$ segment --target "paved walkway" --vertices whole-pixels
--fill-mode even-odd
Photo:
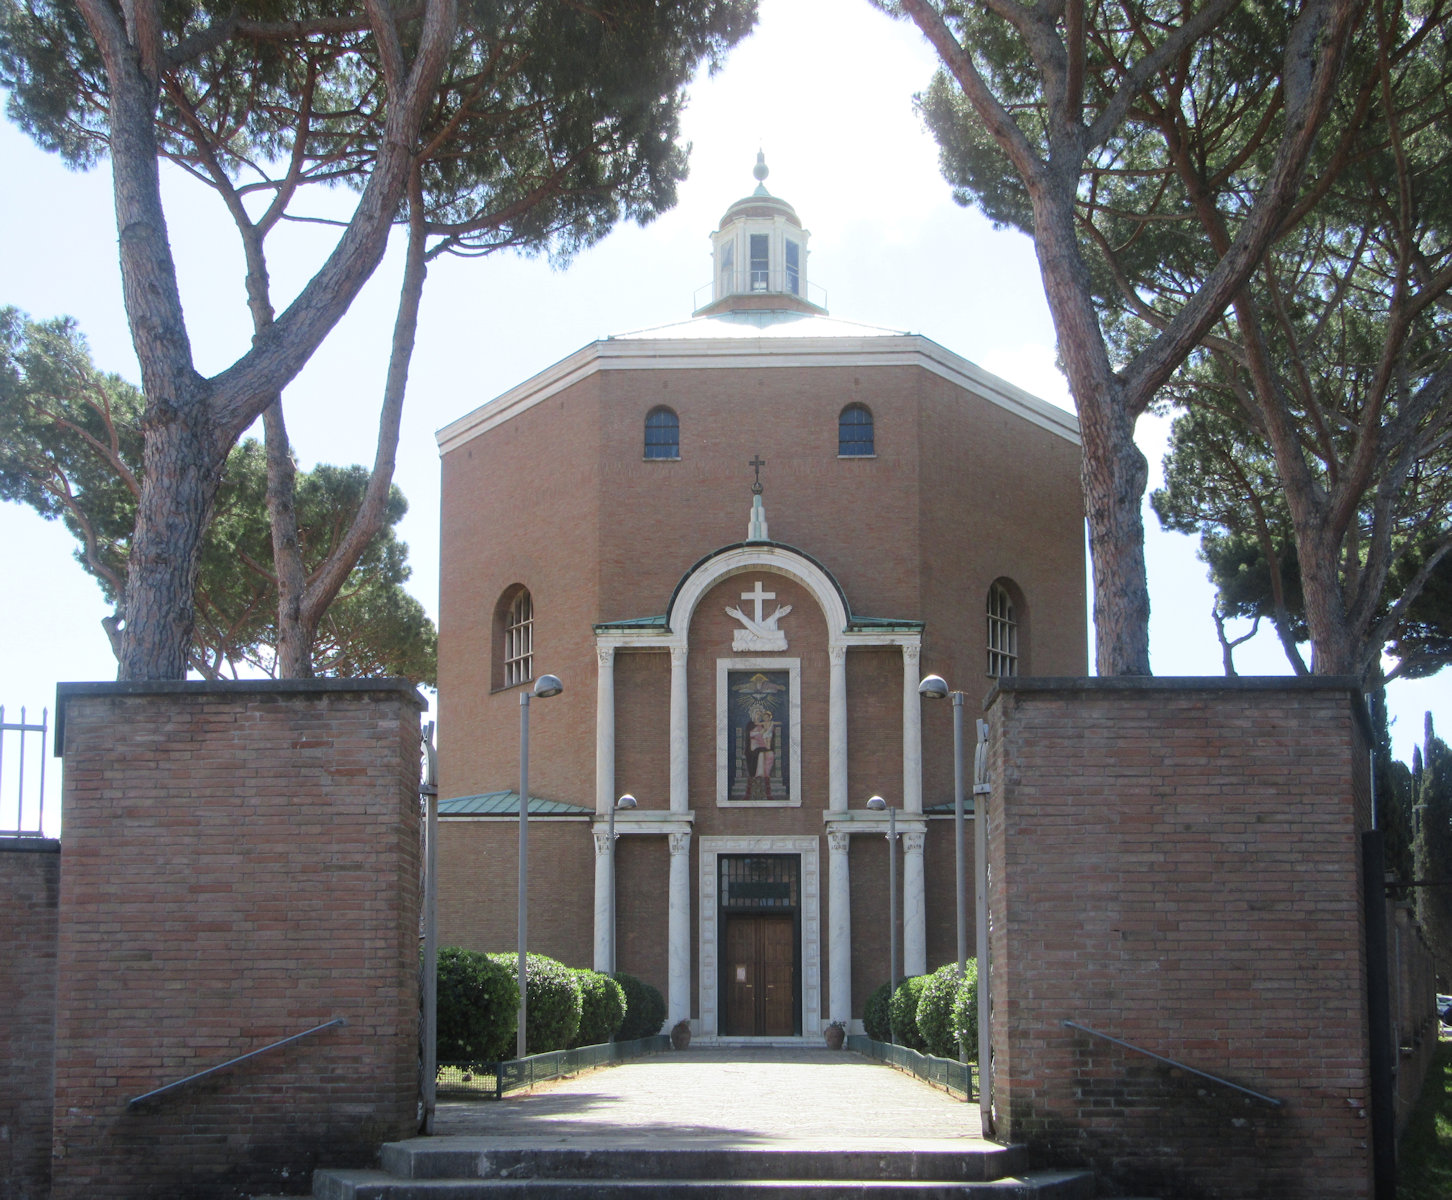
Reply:
[[[480,1138],[500,1145],[586,1145],[595,1142],[617,1147],[661,1145],[734,1148],[803,1146],[822,1149],[968,1149],[964,1142],[980,1140],[979,1108],[888,1066],[846,1050],[730,1047],[664,1053],[537,1086],[532,1093],[515,1093],[498,1102],[440,1102],[437,1112],[435,1135]]]

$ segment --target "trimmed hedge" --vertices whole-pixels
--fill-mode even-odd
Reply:
[[[574,971],[582,993],[582,1010],[579,1030],[571,1047],[609,1043],[623,1023],[626,1012],[626,998],[624,990],[618,982],[605,974],[583,968]]]
[[[583,1006],[581,988],[574,971],[557,961],[542,955],[528,954],[527,962],[526,1054],[534,1054],[567,1048],[578,1034]],[[507,969],[513,985],[516,1006],[518,990],[517,954],[500,953],[490,956]],[[503,1057],[513,1057],[511,1051]]]
[[[961,1039],[965,1047],[967,1061],[978,1062],[978,978],[976,958],[965,961],[966,975],[956,990],[952,1010],[952,1036],[955,1042]]]
[[[617,972],[612,977],[624,991],[626,1006],[625,1017],[617,1035],[620,1040],[627,1041],[653,1036],[660,1032],[666,1017],[666,1003],[660,991],[652,985],[624,972]]]
[[[517,983],[515,974],[487,954],[448,946],[439,950],[437,968],[437,1054],[440,1062],[476,1064],[513,1056],[517,1024]]]
[[[928,981],[929,976],[911,976],[902,980],[889,1002],[892,1031],[898,1044],[923,1053],[926,1049],[926,1044],[918,1028],[916,1016],[921,995]]]
[[[865,1004],[863,1017],[864,1031],[869,1038],[881,1042],[891,1041],[888,1004],[891,982],[885,982],[872,992]]]
[[[945,965],[930,975],[920,997],[916,1013],[916,1025],[930,1055],[957,1060],[959,1053],[958,1041],[965,1023],[973,1026],[969,1045],[976,1050],[976,959],[968,959],[965,963],[965,977],[960,985],[956,962]],[[959,1015],[960,1006],[971,1005],[972,1015],[965,1018]]]

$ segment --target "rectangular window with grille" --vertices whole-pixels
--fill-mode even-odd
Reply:
[[[1017,676],[1018,652],[1018,630],[1011,597],[1001,585],[994,585],[989,592],[987,622],[988,675],[996,678]]]
[[[769,291],[769,236],[765,234],[751,234],[749,238],[750,266],[751,291]]]
[[[508,688],[532,679],[532,602],[528,592],[522,590],[511,605],[505,630],[504,685]]]

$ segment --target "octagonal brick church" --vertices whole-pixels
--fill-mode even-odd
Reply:
[[[889,977],[889,852],[897,854],[900,974],[923,973],[955,958],[952,707],[919,698],[918,681],[931,671],[967,694],[967,732],[996,676],[1086,674],[1085,573],[1076,419],[920,336],[831,318],[809,276],[809,235],[791,205],[768,192],[760,157],[755,192],[729,206],[712,238],[711,298],[688,321],[597,340],[439,431],[442,460],[442,560],[439,638],[439,915],[441,944],[500,951],[515,948],[521,696],[542,673],[558,675],[564,692],[530,703],[528,947],[572,965],[626,971],[657,985],[668,1000],[667,1027],[687,1017],[697,1038],[817,1039],[832,1019],[859,1030],[865,998]],[[874,793],[894,807],[898,842],[890,852],[885,814],[864,809]],[[612,805],[627,792],[637,807],[616,810],[614,852],[607,831]]]

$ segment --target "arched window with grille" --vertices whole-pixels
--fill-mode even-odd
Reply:
[[[872,457],[875,453],[873,414],[864,404],[852,403],[843,408],[839,417],[839,457]]]
[[[1010,677],[1019,674],[1019,624],[1013,597],[1002,581],[996,581],[989,589],[987,600],[987,675],[995,678]]]
[[[502,656],[502,686],[510,687],[527,682],[532,678],[533,624],[532,598],[528,590],[522,587],[517,590],[508,604],[503,623]]]
[[[649,459],[679,459],[679,418],[673,410],[665,406],[658,406],[650,411],[646,417],[644,431],[644,458]]]

